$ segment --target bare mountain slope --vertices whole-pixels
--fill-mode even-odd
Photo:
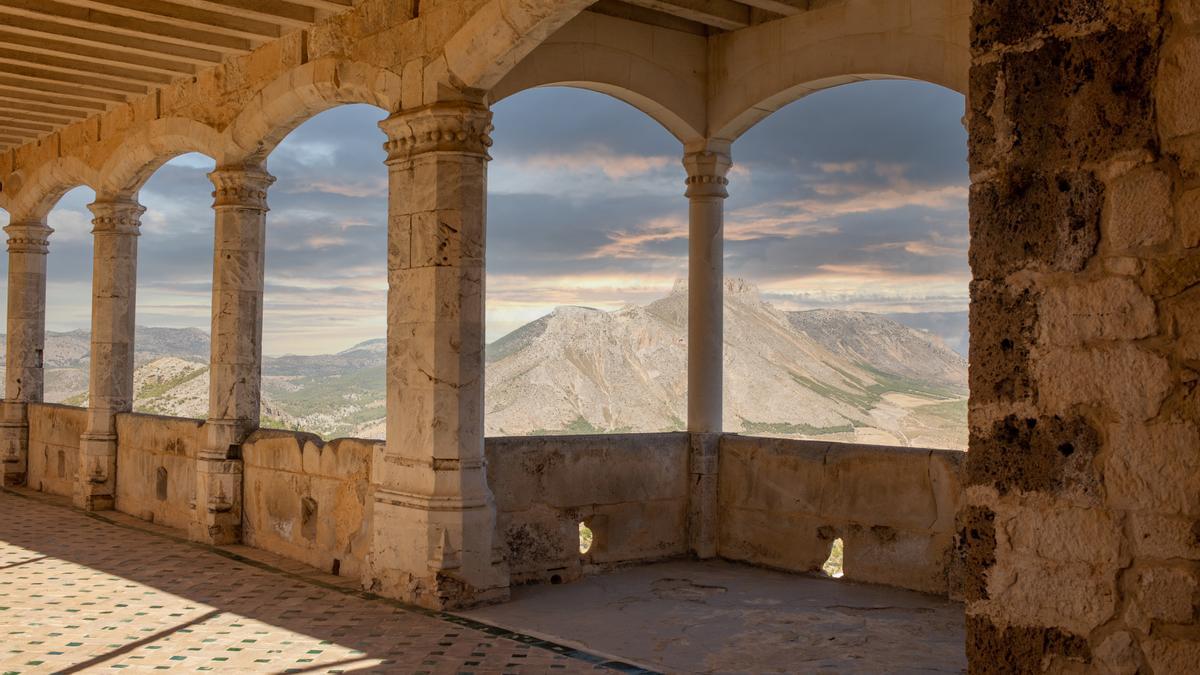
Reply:
[[[763,301],[752,286],[737,279],[726,283],[725,320],[726,423],[728,431],[807,438],[958,448],[966,446],[966,362],[933,336],[876,315],[838,311],[784,312]],[[608,312],[582,307],[561,307],[494,342],[487,349],[485,430],[488,435],[682,430],[686,413],[686,289],[679,288],[653,303]],[[372,339],[335,354],[265,358],[263,365],[263,425],[294,428],[330,435],[382,436],[385,410],[385,341]],[[138,328],[136,410],[199,418],[206,414],[208,389],[208,338],[202,331]],[[47,400],[86,405],[88,335],[85,331],[48,334]]]

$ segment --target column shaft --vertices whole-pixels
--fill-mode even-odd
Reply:
[[[196,517],[191,534],[194,539],[221,544],[241,540],[241,465],[237,450],[247,434],[258,427],[261,390],[261,349],[265,251],[266,195],[274,179],[260,167],[221,167],[209,175],[214,184],[215,235],[211,343],[209,410],[206,446],[199,455],[197,470]]]
[[[731,165],[728,153],[706,149],[685,154],[684,165],[688,173],[686,193],[689,201],[688,364],[688,430],[693,433],[718,433],[722,430],[723,361],[723,243],[724,201],[727,196],[727,173]]]
[[[9,256],[5,396],[3,415],[0,421],[0,438],[3,442],[0,470],[3,474],[3,485],[20,485],[25,482],[28,456],[28,431],[27,402],[41,402],[43,394],[43,359],[45,326],[46,262],[49,235],[54,231],[41,219],[15,221],[3,229],[9,235],[8,246]]]
[[[458,103],[435,105],[397,114],[380,124],[388,136],[389,166],[387,432],[386,450],[374,460],[372,477],[375,484],[374,540],[367,581],[385,594],[439,609],[507,598],[508,575],[494,548],[495,508],[486,480],[483,446],[483,321],[486,177],[491,113],[483,106]]]
[[[125,199],[98,200],[89,206],[94,216],[93,241],[92,323],[90,355],[89,408],[86,430],[81,439],[79,467],[74,490],[74,502],[77,507],[89,510],[112,509],[115,504],[116,455],[117,451],[116,414],[131,410],[133,398],[134,344],[137,250],[141,214],[145,211],[136,201]]]

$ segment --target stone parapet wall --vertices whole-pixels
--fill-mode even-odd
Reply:
[[[686,433],[492,438],[485,440],[489,484],[495,496],[500,545],[505,547],[513,583],[573,580],[589,569],[601,569],[618,564],[667,558],[688,552],[687,523],[689,493],[688,476],[689,441]],[[584,522],[595,534],[591,550],[581,555],[579,549],[579,523]]]
[[[818,571],[828,558],[835,538],[844,540],[844,578],[952,596],[957,595],[957,571],[950,563],[954,546],[956,514],[960,505],[965,456],[963,452],[748,437],[729,434],[722,437],[720,450],[718,556],[798,572]]]
[[[203,447],[205,439],[204,421],[200,420],[133,413],[125,413],[117,415],[117,445],[116,510],[147,521],[185,530],[193,518],[195,495],[195,464],[198,451]]]
[[[27,485],[32,488],[43,492],[64,496],[72,496],[79,460],[80,438],[87,425],[87,409],[55,404],[31,403],[28,407],[29,433],[29,447]]]
[[[353,578],[361,575],[370,547],[370,470],[373,453],[379,441],[344,438],[325,442],[313,434],[260,428],[242,444],[243,470],[243,540],[245,544],[269,551],[331,573]]]

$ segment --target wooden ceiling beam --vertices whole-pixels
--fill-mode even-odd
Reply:
[[[28,110],[54,110],[53,114],[60,114],[65,116],[70,112],[73,116],[82,117],[107,109],[107,105],[84,99],[77,99],[66,96],[49,94],[8,86],[0,82],[0,100],[17,102]],[[25,83],[21,83],[18,87],[23,87]]]
[[[43,134],[37,131],[20,128],[7,124],[5,120],[0,119],[0,135],[11,137],[35,138]]]
[[[84,118],[91,114],[91,108],[80,109],[71,107],[66,104],[57,104],[41,102],[37,95],[33,98],[13,95],[13,90],[0,88],[0,108],[26,110],[32,113],[50,115],[62,118]],[[52,96],[48,96],[52,102],[57,100]],[[68,125],[77,119],[68,119]],[[102,105],[100,109],[105,109]]]
[[[190,75],[196,73],[196,66],[192,63],[145,56],[128,51],[104,48],[50,39],[43,36],[36,36],[8,30],[0,29],[0,45],[7,47],[18,47],[23,51],[50,56],[59,56],[66,55],[83,57],[95,62],[119,66],[132,66],[150,71],[172,75]]]
[[[127,99],[126,95],[110,91],[96,90],[74,84],[67,84],[52,80],[49,81],[10,76],[5,70],[5,66],[0,65],[0,87],[12,89],[26,89],[47,94],[56,94],[60,97],[51,96],[49,101],[56,104],[60,98],[64,101],[78,102],[88,100],[101,104],[96,110],[106,110],[110,103],[124,103]]]
[[[47,133],[53,131],[55,127],[50,125],[34,123],[23,120],[19,120],[0,112],[0,126],[9,128],[24,129],[37,134]]]
[[[280,25],[225,12],[216,12],[161,0],[64,0],[65,4],[106,12],[119,16],[155,21],[167,21],[175,25],[258,41],[270,40],[282,35]]]
[[[44,114],[30,111],[28,105],[22,104],[16,104],[0,99],[0,117],[50,124],[59,127],[72,123],[75,119],[65,116]],[[84,116],[80,114],[76,116]]]
[[[4,30],[34,37],[49,36],[71,44],[118,48],[131,54],[155,57],[165,56],[196,64],[211,65],[219,63],[224,56],[221,52],[198,47],[182,45],[141,37],[109,32],[97,29],[56,23],[8,13],[0,6],[0,25]]]
[[[790,3],[779,0],[737,0],[743,4],[784,16],[791,16],[796,15],[802,12],[802,8]]]
[[[53,56],[0,47],[0,63],[32,66],[40,70],[60,72],[68,74],[79,73],[92,73],[117,81],[139,84],[163,85],[172,82],[178,74],[171,75],[83,60]]]
[[[135,37],[153,39],[164,42],[171,42],[185,46],[198,46],[227,53],[243,53],[252,50],[256,45],[249,39],[189,28],[168,21],[151,21],[74,6],[52,0],[0,0],[0,8],[7,12],[21,16],[94,30],[102,29]]]
[[[253,19],[274,22],[293,28],[307,28],[317,21],[317,10],[311,6],[291,1],[279,0],[171,0],[176,4],[202,9],[219,11]]]
[[[40,82],[57,83],[91,89],[97,92],[108,92],[120,97],[111,99],[124,102],[129,95],[143,95],[149,92],[147,85],[106,78],[101,78],[88,74],[70,73],[9,63],[0,58],[0,73]],[[75,93],[69,89],[62,93]]]
[[[750,6],[732,0],[625,0],[625,2],[725,30],[736,30],[750,26]]]

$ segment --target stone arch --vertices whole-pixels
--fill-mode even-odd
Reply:
[[[15,172],[9,176],[8,181],[18,183],[8,205],[8,209],[13,222],[20,220],[43,220],[65,193],[79,186],[87,186],[95,191],[99,183],[99,173],[80,158],[69,156],[53,159],[41,164],[27,177]]]
[[[195,152],[206,155],[214,160],[228,153],[225,147],[226,140],[217,131],[202,123],[184,118],[166,118],[151,122],[124,139],[99,172],[100,183],[98,192],[115,196],[130,196],[137,193],[149,178],[164,164],[176,156]]]
[[[835,4],[714,38],[713,95],[708,107],[710,137],[733,140],[774,111],[816,91],[857,81],[876,79],[908,79],[926,81],[966,94],[970,63],[969,40],[969,6],[956,0],[850,0],[843,4]]]
[[[316,114],[340,105],[353,104],[369,104],[390,112],[398,111],[400,103],[401,77],[394,72],[366,63],[325,58],[303,64],[282,75],[262,89],[241,112],[227,129],[223,153],[216,158],[218,166],[260,163],[294,129]]]
[[[531,88],[554,85],[577,87],[604,93],[624,101],[644,112],[664,126],[684,144],[704,137],[706,111],[706,85],[703,72],[693,66],[706,60],[706,39],[699,36],[682,36],[676,40],[678,51],[666,54],[654,49],[654,33],[602,15],[586,13],[577,16],[552,37],[537,47],[511,69],[489,93],[491,103]]]
[[[426,97],[433,87],[444,85],[460,91],[488,92],[530,52],[570,20],[592,4],[595,0],[490,0],[476,11],[446,43],[441,58],[425,67]]]

